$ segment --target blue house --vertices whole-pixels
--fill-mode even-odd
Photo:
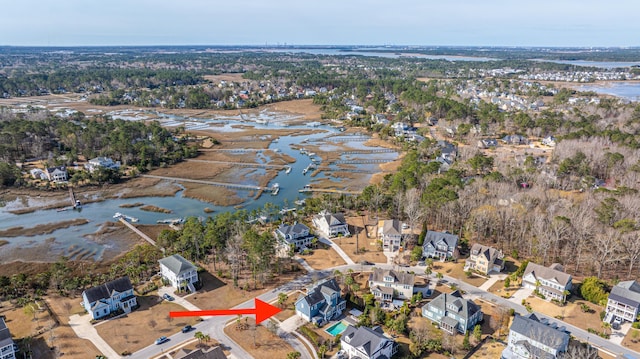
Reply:
[[[82,293],[83,300],[82,305],[91,315],[92,319],[96,319],[107,316],[111,313],[121,310],[125,313],[129,313],[133,308],[137,306],[137,300],[133,292],[133,288],[128,276],[125,276],[106,283],[102,285],[90,288],[86,290]]]
[[[301,295],[295,303],[296,314],[308,321],[320,325],[325,322],[329,321],[340,316],[346,307],[346,301],[340,295],[340,288],[336,281],[332,278],[319,284],[308,290],[307,295]]]

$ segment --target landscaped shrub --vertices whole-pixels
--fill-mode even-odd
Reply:
[[[605,283],[600,280],[596,277],[586,277],[580,287],[580,293],[583,298],[588,301],[600,305],[604,305],[607,301],[608,295],[605,291]]]

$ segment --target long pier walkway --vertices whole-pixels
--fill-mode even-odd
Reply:
[[[123,217],[119,218],[119,221],[128,227],[137,234],[143,239],[148,242],[154,246],[157,246],[157,243],[152,239],[134,226],[123,218],[121,218]]]
[[[228,161],[201,160],[195,159],[187,159],[184,161],[193,162],[207,163],[216,164],[226,164],[235,166],[246,167],[272,168],[282,170],[286,169],[284,165],[273,165],[269,164],[251,163],[246,162]]]
[[[263,187],[251,185],[246,185],[230,183],[219,182],[202,180],[189,179],[176,177],[172,177],[151,175],[140,175],[140,177],[144,177],[151,178],[167,180],[177,182],[188,182],[193,183],[206,184],[214,186],[225,187],[233,189],[246,190],[254,190],[261,191],[259,190],[268,191],[274,189],[270,187]]]

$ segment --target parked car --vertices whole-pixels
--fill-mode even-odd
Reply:
[[[159,338],[155,340],[155,344],[158,345],[159,345],[169,340],[166,336],[163,336],[159,337]]]
[[[186,333],[192,330],[193,329],[194,329],[191,325],[187,325],[182,328],[182,333]]]
[[[171,301],[175,300],[173,299],[175,298],[170,295],[166,293],[165,294],[164,293],[162,297],[166,300]]]
[[[364,260],[359,263],[362,265],[374,265],[374,263],[369,261]]]

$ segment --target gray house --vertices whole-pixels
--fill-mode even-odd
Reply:
[[[564,272],[562,265],[555,263],[547,267],[534,263],[530,262],[527,266],[524,272],[522,282],[523,287],[536,290],[550,300],[554,299],[562,302],[566,301],[568,294],[572,287],[572,276]]]
[[[457,235],[446,232],[427,231],[423,246],[423,256],[428,257],[437,258],[443,261],[449,258],[457,259],[458,255],[457,246],[459,239]]]
[[[311,243],[314,236],[310,234],[309,227],[303,224],[297,222],[292,225],[282,224],[275,230],[274,234],[285,247],[295,246],[295,251],[299,251],[308,248]]]
[[[0,359],[15,359],[14,342],[12,339],[11,334],[5,323],[4,319],[0,316]]]
[[[449,294],[443,293],[422,307],[422,315],[430,320],[439,324],[440,328],[451,334],[458,332],[464,334],[469,330],[473,329],[474,326],[483,319],[483,314],[480,307],[471,300],[464,299],[459,291],[457,290]]]
[[[402,271],[389,270],[378,268],[374,268],[372,272],[369,276],[368,284],[369,284],[370,291],[374,296],[376,300],[384,302],[391,302],[393,298],[406,299],[410,299],[414,292],[415,274]]]
[[[564,327],[558,328],[556,324],[550,323],[545,319],[540,319],[532,313],[525,316],[516,315],[510,328],[507,346],[502,353],[501,359],[527,359],[531,358],[550,359],[558,358],[564,352],[566,352],[569,341],[569,336]]]
[[[620,282],[613,287],[609,295],[605,312],[606,312],[604,321],[610,323],[614,321],[622,322],[623,321],[628,321],[633,323],[637,318],[640,306],[640,284],[634,280],[632,281],[624,281]]]
[[[342,334],[341,341],[341,347],[346,353],[349,359],[387,359],[392,357],[397,351],[397,347],[396,342],[386,336],[380,327],[369,328],[362,326],[358,328],[348,325]]]
[[[346,307],[346,301],[340,295],[340,288],[336,280],[332,278],[323,282],[308,290],[307,295],[301,295],[295,303],[295,310],[297,315],[310,322],[320,325],[325,322],[329,321],[340,316]]]

